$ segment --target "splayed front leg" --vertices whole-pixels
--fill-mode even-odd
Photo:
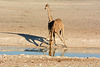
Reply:
[[[65,43],[65,39],[64,41],[59,33],[57,33],[57,34],[62,42],[64,43],[64,47],[68,48],[67,47]]]

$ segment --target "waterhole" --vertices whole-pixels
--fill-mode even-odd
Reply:
[[[55,56],[60,56],[73,57],[95,57],[100,58],[100,49],[98,48],[77,48],[63,49],[59,49],[55,48],[51,50],[54,57]],[[33,48],[19,47],[0,47],[0,55],[4,54],[9,55],[18,55],[22,54],[27,55],[49,55],[49,49]]]

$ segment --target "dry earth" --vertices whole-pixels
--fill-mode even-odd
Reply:
[[[49,3],[51,5],[50,7],[52,11],[52,15],[54,19],[59,18],[61,18],[64,23],[65,27],[65,31],[66,45],[69,47],[100,47],[100,7],[100,2],[99,0],[97,1],[65,1],[65,0],[61,2],[59,1],[51,1],[49,2],[48,0],[45,2],[46,1],[41,2],[32,0],[28,1],[29,0],[24,1],[22,0],[16,1],[18,0],[0,0],[0,46],[9,45],[14,45],[12,46],[19,45],[39,45],[41,42],[43,37],[44,39],[48,34],[48,20],[47,11],[45,10],[44,9],[45,4]],[[62,44],[62,43],[57,36],[56,40],[58,45]]]
[[[11,55],[13,56],[9,55],[0,55],[0,67],[100,67],[100,58],[81,58],[73,57],[75,58],[65,57],[52,57],[43,55],[39,56],[40,55],[36,56],[38,55],[34,56],[36,55],[32,56],[34,55],[25,55],[21,54],[23,55]]]

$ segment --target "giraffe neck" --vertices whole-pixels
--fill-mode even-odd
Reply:
[[[48,14],[49,22],[53,21],[53,19],[51,15],[50,10],[51,9],[47,8]]]

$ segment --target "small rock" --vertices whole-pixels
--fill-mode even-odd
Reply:
[[[58,62],[61,62],[61,60],[58,60]]]
[[[89,59],[89,57],[86,58]]]
[[[67,66],[70,67],[72,66]]]
[[[40,66],[42,66],[42,64],[37,65]]]
[[[8,56],[6,54],[2,54],[4,56]]]
[[[25,64],[24,67],[27,67],[27,64]]]

